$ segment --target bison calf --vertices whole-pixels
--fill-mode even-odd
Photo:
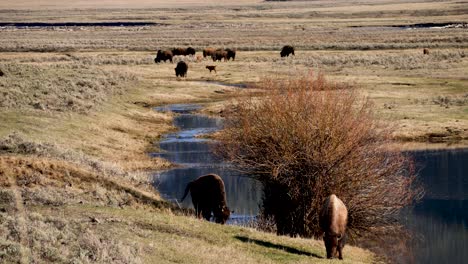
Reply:
[[[281,57],[288,57],[290,54],[295,55],[294,51],[294,47],[289,45],[287,45],[283,47],[280,53]]]
[[[346,240],[346,229],[348,213],[345,205],[336,195],[332,194],[326,200],[324,204],[320,213],[319,220],[320,228],[324,233],[324,237],[323,237],[326,249],[327,254],[327,258],[331,258],[336,257],[337,253],[339,259],[343,259],[342,250],[345,244]]]
[[[188,64],[183,61],[179,61],[175,69],[176,77],[186,77],[188,69]]]
[[[181,201],[183,201],[190,191],[192,197],[192,201],[198,218],[202,217],[209,221],[211,217],[212,211],[216,223],[224,224],[230,216],[229,208],[226,205],[226,197],[224,183],[218,175],[214,174],[209,174],[200,177],[188,184],[185,190],[184,196],[182,197]]]
[[[211,66],[213,65],[209,66],[206,66],[206,70],[207,68],[210,72],[210,74],[213,70],[216,74],[217,73],[216,70],[216,66]]]

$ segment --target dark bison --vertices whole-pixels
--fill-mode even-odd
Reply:
[[[192,47],[188,47],[186,50],[186,55],[193,55],[193,57],[196,53],[196,50],[193,48]]]
[[[201,218],[202,217],[209,221],[211,217],[211,213],[213,212],[214,219],[216,223],[224,224],[230,216],[230,211],[226,204],[226,197],[224,184],[221,178],[215,174],[208,174],[198,178],[187,185],[182,201],[184,200],[190,190],[192,198],[192,202],[196,211],[197,217]]]
[[[423,50],[423,54],[425,55],[429,55],[430,51],[429,53],[429,49],[425,48]]]
[[[179,61],[175,69],[176,77],[186,77],[188,69],[188,64],[183,61]]]
[[[203,50],[203,56],[204,58],[209,57],[210,57],[214,54],[216,50],[213,48],[206,48],[204,49]]]
[[[287,45],[283,47],[280,53],[281,57],[288,57],[290,54],[295,55],[294,51],[294,47],[290,46],[291,45]]]
[[[225,62],[226,60],[227,62],[227,58],[228,54],[227,51],[220,49],[219,49],[214,52],[211,57],[212,57],[213,61],[222,61],[223,58]]]
[[[323,237],[326,249],[327,254],[327,258],[331,258],[336,257],[337,253],[339,259],[343,259],[342,250],[345,244],[346,240],[346,229],[348,213],[345,205],[336,195],[332,194],[326,200],[324,204],[320,213],[319,220],[320,228],[324,233],[324,237]]]
[[[172,64],[173,60],[172,62],[173,57],[173,53],[169,50],[161,51],[163,50],[158,50],[156,58],[154,59],[155,63],[160,63],[158,62],[169,60]]]
[[[207,68],[210,72],[210,74],[213,70],[216,74],[217,73],[216,70],[216,66],[210,65],[208,66],[206,66],[206,70]]]
[[[174,56],[185,56],[186,54],[186,49],[184,48],[174,48],[171,50]]]
[[[196,52],[194,48],[190,47],[186,48],[174,48],[173,47],[172,52],[174,56],[180,56],[195,55]]]
[[[227,60],[230,60],[232,57],[233,62],[235,59],[236,53],[236,49],[228,49],[230,48],[224,50],[227,52]]]

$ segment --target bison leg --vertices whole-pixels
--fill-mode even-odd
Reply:
[[[341,260],[343,259],[342,252],[343,249],[345,245],[346,239],[346,234],[339,240],[338,245],[338,249],[339,259]]]
[[[325,235],[324,239],[325,247],[326,247],[327,259],[331,259],[333,257],[332,254],[332,247],[330,239],[328,239]]]

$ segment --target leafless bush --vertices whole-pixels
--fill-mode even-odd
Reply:
[[[390,227],[394,224],[396,213],[403,207],[411,203],[420,194],[419,189],[413,187],[415,178],[411,159],[400,152],[387,150],[386,146],[391,139],[391,129],[382,125],[373,118],[371,104],[361,96],[355,88],[326,81],[323,75],[308,74],[282,81],[271,79],[264,80],[260,86],[266,90],[266,96],[259,99],[251,97],[239,99],[232,111],[227,113],[225,129],[220,138],[220,145],[217,151],[240,168],[255,176],[264,183],[265,193],[263,208],[266,215],[275,217],[278,233],[283,234],[307,236],[319,236],[318,213],[325,198],[333,192],[344,201],[349,211],[349,226],[352,236],[364,231],[376,233]]]

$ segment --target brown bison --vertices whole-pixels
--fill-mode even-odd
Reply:
[[[174,48],[171,50],[174,56],[185,56],[186,54],[186,49],[184,48]]]
[[[173,60],[172,62],[173,57],[173,53],[169,50],[161,51],[163,50],[158,50],[156,58],[154,59],[155,63],[160,63],[158,62],[169,60],[172,64]]]
[[[425,55],[429,55],[430,51],[429,53],[429,49],[425,48],[423,50],[423,54]]]
[[[323,237],[326,249],[327,254],[327,258],[331,258],[336,257],[337,253],[339,259],[343,259],[342,250],[345,244],[346,240],[346,229],[348,213],[345,205],[336,195],[332,194],[326,200],[321,210],[319,218],[320,229],[324,232],[324,237]]]
[[[283,47],[280,53],[281,57],[288,57],[290,54],[295,55],[294,51],[294,47],[290,46],[291,45],[287,45]]]
[[[226,197],[224,184],[222,179],[217,174],[208,174],[198,178],[187,185],[184,195],[181,200],[183,201],[190,190],[192,198],[192,202],[195,208],[198,219],[202,217],[209,221],[211,217],[211,213],[213,212],[214,219],[216,223],[224,224],[230,216],[229,208],[226,205]]]
[[[213,61],[222,61],[224,58],[224,61],[227,61],[227,57],[228,55],[227,51],[220,49],[219,49],[214,52],[211,57],[212,57]]]
[[[206,70],[207,68],[210,72],[210,74],[213,70],[216,74],[217,73],[216,70],[216,66],[210,65],[208,66],[206,66]]]
[[[232,57],[233,62],[235,59],[236,53],[236,49],[228,49],[230,48],[224,50],[227,52],[227,60],[230,60]]]
[[[179,61],[175,69],[176,77],[186,77],[188,69],[188,64],[183,61]]]
[[[204,49],[203,50],[203,56],[204,58],[209,57],[210,57],[214,54],[216,50],[213,48],[206,48]]]

